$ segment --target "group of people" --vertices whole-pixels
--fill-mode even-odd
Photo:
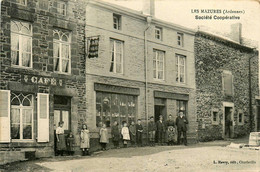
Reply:
[[[160,116],[158,121],[154,123],[154,118],[151,116],[148,125],[148,131],[150,146],[155,146],[155,139],[157,134],[157,140],[159,144],[163,144],[166,141],[168,145],[172,145],[176,143],[175,140],[176,128],[177,130],[177,144],[180,144],[181,140],[183,140],[184,145],[187,145],[187,140],[186,135],[188,120],[184,115],[182,111],[181,111],[175,121],[172,119],[172,115],[170,115],[167,121],[163,121],[163,116]],[[143,127],[139,118],[136,125],[133,120],[128,127],[126,122],[123,123],[123,127],[120,129],[117,121],[115,121],[111,129],[111,134],[113,143],[115,148],[120,148],[119,144],[122,137],[123,145],[126,148],[129,142],[133,145],[142,146],[142,141]],[[74,137],[71,132],[65,140],[65,138],[63,126],[63,122],[59,122],[59,125],[56,130],[57,145],[57,153],[62,156],[64,151],[67,151],[69,155],[74,155]],[[90,145],[90,140],[89,131],[86,124],[83,124],[80,134],[80,147],[82,151],[82,156],[90,155],[89,151]],[[108,130],[106,124],[103,124],[99,132],[100,138],[100,142],[102,150],[106,150],[106,147],[109,142]]]
[[[155,137],[157,134],[157,140],[159,144],[162,144],[167,141],[168,145],[172,145],[176,143],[175,139],[176,129],[177,131],[177,144],[180,144],[182,140],[185,146],[186,144],[187,146],[187,139],[186,134],[188,121],[183,112],[181,111],[176,119],[176,121],[173,120],[172,115],[169,115],[168,120],[165,122],[162,115],[160,116],[158,121],[155,124],[153,116],[152,118],[151,116],[148,125],[148,129],[150,145],[153,146],[155,145]]]

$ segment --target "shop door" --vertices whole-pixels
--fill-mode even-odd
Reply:
[[[55,141],[54,148],[56,154],[57,137],[56,139],[56,129],[59,125],[59,122],[64,122],[63,127],[65,135],[65,139],[71,130],[71,111],[70,98],[62,96],[54,96],[54,143]]]

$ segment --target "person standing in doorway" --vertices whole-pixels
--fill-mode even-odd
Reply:
[[[142,139],[143,127],[141,123],[141,121],[139,118],[136,126],[136,130],[137,134],[136,133],[137,137],[137,142],[138,146],[142,146]]]
[[[81,142],[80,147],[82,150],[82,156],[90,155],[89,154],[90,143],[89,130],[87,129],[87,125],[85,124],[83,124],[82,127],[80,138],[81,138]]]
[[[163,121],[163,116],[161,115],[160,114],[159,121],[157,121],[156,126],[157,130],[158,142],[161,146],[163,144],[163,140],[165,133],[165,125]]]
[[[130,136],[131,146],[134,146],[136,143],[136,126],[134,121],[132,121],[130,127],[129,125],[129,130]]]
[[[64,151],[66,151],[66,144],[64,132],[63,126],[64,122],[62,121],[58,123],[60,124],[59,125],[56,130],[57,146],[58,155],[64,156],[63,155]]]
[[[69,135],[67,138],[67,150],[69,155],[73,156],[74,154],[74,146],[75,140],[73,135],[71,131]]]
[[[118,123],[119,122],[115,121],[112,127],[111,132],[113,143],[115,148],[119,148],[120,133],[118,125]]]
[[[231,114],[229,111],[226,115],[225,126],[225,134],[229,139],[231,136],[230,130],[231,132],[230,127],[232,123],[231,118]]]
[[[187,146],[187,137],[186,135],[187,127],[186,125],[188,124],[188,120],[187,119],[184,115],[183,111],[181,111],[180,110],[179,115],[176,119],[176,123],[178,135],[177,140],[178,146],[180,143],[181,135],[183,135],[183,141],[185,146]]]
[[[155,146],[155,139],[156,125],[154,121],[154,118],[152,117],[150,117],[150,120],[148,124],[148,128],[149,138],[150,146]]]
[[[101,129],[100,130],[100,143],[102,147],[102,150],[106,150],[106,146],[108,142],[109,144],[108,132],[106,126],[106,124],[103,124]]]

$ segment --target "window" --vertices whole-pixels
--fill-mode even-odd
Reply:
[[[66,14],[67,6],[65,2],[59,1],[53,1],[52,3],[51,1],[51,5],[55,10],[55,12],[64,16],[66,16]]]
[[[54,67],[54,71],[57,72],[66,73],[70,73],[71,64],[70,45],[70,36],[69,32],[65,32],[57,30],[54,30],[53,33],[53,39],[54,39],[53,43],[53,47]]]
[[[162,40],[162,28],[158,27],[155,27],[155,38],[159,40]]]
[[[113,25],[114,29],[121,30],[121,16],[116,14],[113,14]]]
[[[137,112],[137,108],[136,103],[137,105],[137,96],[110,93],[102,92],[96,92],[96,125],[97,127],[101,127],[104,122],[109,128],[114,121],[118,121],[119,124],[123,124],[121,123],[126,122],[130,125],[131,121],[135,121],[135,119]]]
[[[32,67],[32,25],[26,22],[16,21],[11,21],[11,63],[14,67],[15,66],[30,68]]]
[[[222,80],[223,84],[223,89],[224,95],[229,96],[233,96],[233,76],[231,72],[232,71],[223,71],[223,76]]]
[[[218,125],[219,123],[219,116],[218,109],[212,109],[211,113],[212,119],[212,125]]]
[[[110,72],[117,73],[123,73],[123,42],[118,40],[111,39],[110,42],[110,47],[111,61]]]
[[[185,83],[186,81],[186,56],[181,55],[177,54],[176,55],[176,81],[180,83]]]
[[[177,114],[181,111],[183,111],[184,114],[187,115],[187,101],[180,100],[176,100]]]
[[[178,45],[183,47],[183,34],[181,33],[177,33],[177,43]]]
[[[11,137],[12,139],[21,140],[29,140],[33,139],[33,134],[32,136],[33,130],[33,95],[31,94],[16,93],[12,93],[11,96]]]
[[[16,0],[16,2],[22,5],[25,5],[26,7],[27,3],[27,0]]]
[[[164,66],[165,56],[165,52],[163,51],[158,50],[154,50],[153,53],[153,78],[155,79],[164,80]]]
[[[237,120],[238,118],[238,125],[243,125],[244,123],[244,115],[243,111],[239,110],[238,113]]]
[[[65,131],[66,130],[70,130],[70,115],[71,103],[71,99],[69,97],[61,96],[56,96],[55,94],[54,99],[54,128],[56,129],[58,126],[59,122],[63,121],[64,123],[63,127]]]

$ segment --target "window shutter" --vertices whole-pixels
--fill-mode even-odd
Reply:
[[[0,90],[0,143],[6,143],[10,142],[10,90]]]
[[[37,120],[38,124],[37,133],[38,137],[37,141],[40,142],[49,142],[49,94],[42,93],[38,93],[37,96],[37,116]]]
[[[232,74],[227,73],[223,73],[223,80],[224,84],[223,85],[224,93],[225,95],[229,95],[232,96],[233,94],[233,78]]]

